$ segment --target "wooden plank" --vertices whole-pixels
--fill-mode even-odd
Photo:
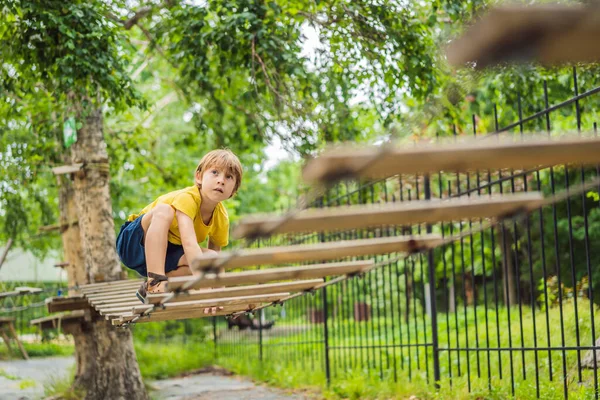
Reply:
[[[197,271],[210,268],[216,265],[229,269],[261,265],[290,263],[338,259],[347,257],[400,252],[410,252],[438,246],[443,242],[441,236],[436,234],[425,234],[416,236],[402,236],[329,242],[323,243],[249,249],[236,252],[223,252],[213,255],[205,255],[192,261],[192,269]]]
[[[260,284],[268,282],[298,279],[308,279],[323,278],[327,276],[334,276],[357,273],[367,270],[375,263],[371,260],[360,260],[347,262],[320,264],[296,267],[282,267],[259,270],[236,272],[232,273],[208,274],[202,279],[193,285],[188,289],[197,289],[208,288],[218,286],[229,286],[249,284]],[[193,282],[197,279],[194,277],[175,277],[169,279],[167,286],[167,290],[176,290],[180,289],[189,282]]]
[[[518,210],[532,210],[540,206],[543,201],[543,195],[538,192],[529,192],[490,196],[486,196],[440,200],[427,200],[404,202],[339,207],[320,209],[308,209],[299,212],[292,217],[260,215],[243,218],[238,226],[234,229],[233,237],[237,238],[296,232],[345,230],[371,227],[385,225],[408,225],[496,217],[508,215]]]
[[[320,156],[308,162],[303,169],[303,178],[307,183],[330,182],[345,178],[364,178],[373,179],[387,177],[399,174],[414,174],[482,170],[508,168],[520,169],[563,164],[600,164],[600,137],[565,137],[558,139],[551,139],[535,135],[531,137],[517,138],[495,137],[484,140],[478,139],[465,140],[461,142],[441,144],[420,144],[416,146],[377,148],[346,146],[326,151]]]
[[[140,304],[140,300],[134,295],[135,296],[129,295],[121,297],[108,299],[94,301],[90,301],[91,304],[95,307],[104,306],[104,305],[121,303],[129,301],[134,302],[132,301],[136,301]]]
[[[83,168],[83,164],[81,163],[75,163],[71,165],[65,165],[52,168],[52,170],[53,174],[57,175],[73,173],[77,172]]]
[[[135,323],[141,323],[162,321],[169,320],[178,320],[210,317],[215,316],[226,316],[236,312],[249,311],[258,306],[258,304],[249,304],[242,306],[236,306],[226,307],[222,310],[218,311],[214,314],[205,314],[204,310],[186,311],[180,311],[176,312],[172,311],[156,311],[147,316],[141,316]],[[131,313],[127,313],[120,316],[117,316],[110,318],[113,325],[117,326],[132,320],[138,316]]]
[[[34,287],[22,286],[18,286],[20,287],[15,287],[14,290],[23,294],[33,294],[42,292],[43,290],[42,288]]]
[[[447,50],[447,56],[450,63],[456,66],[460,66],[470,63],[478,69],[507,62],[527,62],[536,61],[546,65],[558,65],[566,63],[595,62],[600,60],[600,49],[597,39],[600,34],[600,28],[596,22],[600,16],[598,8],[569,4],[527,4],[495,7],[473,25],[459,38],[451,42]]]
[[[86,285],[79,288],[84,293],[88,294],[117,289],[121,288],[136,287],[140,285],[144,280],[127,280],[125,281],[116,281],[108,283],[100,284]]]
[[[14,291],[5,292],[1,292],[0,295],[0,299],[2,298],[11,297],[22,296],[26,295],[39,293],[43,291],[41,288],[34,288],[18,287],[13,290]]]
[[[6,323],[15,321],[15,317],[0,317],[0,323]]]
[[[138,285],[144,282],[145,278],[143,279],[123,279],[116,281],[105,282],[93,283],[88,284],[80,287],[81,290],[85,290],[95,288],[105,288],[111,286],[118,286],[132,284],[137,283]]]
[[[134,294],[140,285],[133,285],[129,286],[116,287],[103,289],[95,289],[95,291],[83,293],[89,298],[94,298],[100,296],[114,295],[127,294],[127,293]]]
[[[45,300],[48,310],[50,313],[56,312],[77,310],[81,310],[86,309],[91,307],[87,299],[80,295],[75,296],[67,297],[52,297]]]
[[[164,304],[164,309],[179,311],[186,310],[193,311],[199,308],[230,306],[242,304],[247,304],[268,303],[276,301],[284,297],[289,296],[289,293],[277,293],[269,295],[246,296],[231,298],[211,299],[192,301],[186,301],[175,303],[168,303]],[[141,314],[154,307],[153,305],[139,305],[139,301],[137,305],[126,305],[107,308],[99,310],[101,315],[106,315],[130,311],[135,314]]]
[[[136,298],[137,299],[127,301],[123,301],[118,303],[102,304],[96,305],[95,303],[94,308],[97,310],[102,314],[102,311],[106,310],[110,310],[119,308],[132,309],[130,308],[144,304],[140,302],[140,300]]]
[[[123,292],[116,293],[113,293],[105,295],[99,294],[95,296],[87,296],[86,294],[86,297],[89,301],[93,303],[105,301],[116,300],[121,300],[131,298],[137,298],[134,291],[130,292],[121,293]]]
[[[58,314],[39,318],[30,320],[30,325],[35,325],[50,321],[60,320],[58,319],[64,320],[84,318],[85,314],[85,310],[78,310],[67,314]]]
[[[259,295],[286,292],[291,293],[308,290],[322,283],[324,279],[312,279],[307,280],[279,283],[266,284],[224,288],[218,289],[206,289],[186,292],[170,300],[169,303],[175,303],[185,301],[211,299],[215,299],[227,297],[234,297],[254,295]],[[158,304],[170,294],[166,293],[164,294],[149,294],[146,301],[151,304]]]

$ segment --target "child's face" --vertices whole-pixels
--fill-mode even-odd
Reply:
[[[209,167],[204,172],[201,177],[199,172],[196,172],[196,182],[201,184],[201,191],[203,196],[214,202],[220,202],[231,197],[236,181],[236,177],[224,170],[214,167]]]

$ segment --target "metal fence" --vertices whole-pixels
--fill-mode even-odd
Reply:
[[[374,261],[392,260],[389,264],[368,273],[262,311],[240,329],[225,320],[215,320],[213,330],[217,357],[220,363],[258,362],[280,370],[287,368],[304,377],[307,383],[332,382],[358,375],[375,377],[383,381],[425,381],[438,388],[463,387],[467,391],[480,390],[518,396],[530,395],[541,398],[575,395],[598,397],[598,378],[595,351],[596,347],[600,273],[594,271],[600,263],[600,199],[596,188],[534,211],[523,218],[514,218],[487,229],[477,230],[482,221],[459,222],[407,227],[389,226],[369,229],[296,236],[285,235],[261,242],[261,246],[294,243],[306,243],[432,232],[446,236],[472,230],[460,240],[428,252],[394,260],[396,255],[376,256]],[[600,169],[571,166],[553,166],[529,171],[480,171],[468,174],[447,172],[426,176],[396,176],[376,182],[340,184],[328,191],[314,207],[324,207],[383,202],[408,202],[418,199],[483,196],[501,193],[539,191],[549,196],[600,176]],[[523,117],[522,104],[526,104],[527,96],[519,96],[513,114],[520,116],[516,122],[500,127],[496,106],[492,116],[496,132],[512,132],[518,135],[531,131],[553,132],[553,118],[560,118],[561,126],[570,123],[573,130],[596,132],[596,122],[584,127],[585,121],[593,120],[599,103],[597,88],[578,94],[577,71],[572,69],[573,97],[551,104],[546,83],[542,86],[544,103],[532,116]],[[463,127],[454,126],[452,130],[478,134],[478,116]]]

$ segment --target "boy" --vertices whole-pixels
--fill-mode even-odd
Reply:
[[[123,264],[149,279],[141,285],[136,295],[143,303],[147,293],[163,293],[168,277],[193,275],[188,263],[204,254],[217,252],[228,244],[229,228],[228,214],[221,202],[231,197],[237,192],[242,180],[242,168],[239,160],[230,150],[213,150],[202,158],[195,171],[195,185],[163,195],[147,206],[138,214],[131,214],[123,225],[117,238],[117,251]],[[208,248],[200,248],[199,244],[209,236]]]

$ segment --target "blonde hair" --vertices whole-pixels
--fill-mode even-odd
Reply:
[[[210,168],[215,168],[226,171],[234,176],[236,180],[232,195],[236,193],[242,181],[243,172],[241,164],[237,156],[231,151],[227,149],[219,149],[211,151],[202,157],[196,169],[197,174],[198,172],[201,177],[204,172]]]

